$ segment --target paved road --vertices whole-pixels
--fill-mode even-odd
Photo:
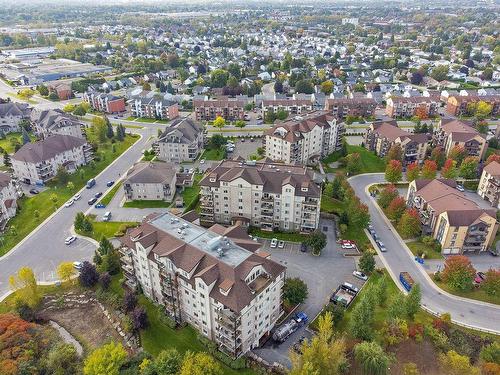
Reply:
[[[413,278],[422,287],[422,305],[439,314],[449,312],[453,320],[460,324],[472,326],[476,328],[500,332],[500,306],[496,306],[453,296],[437,288],[427,275],[423,269],[408,253],[407,249],[393,228],[388,223],[385,218],[377,208],[376,203],[365,190],[367,186],[373,183],[385,182],[383,174],[367,174],[351,177],[349,181],[358,197],[368,205],[373,225],[377,233],[388,249],[386,253],[379,254],[396,277],[403,271],[409,272]],[[400,282],[396,278],[395,282],[400,286]],[[484,256],[489,257],[486,253]]]

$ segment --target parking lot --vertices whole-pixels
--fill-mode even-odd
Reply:
[[[300,252],[300,244],[293,243],[286,243],[284,248],[270,248],[270,240],[265,241],[263,249],[271,253],[271,259],[287,267],[287,278],[300,277],[308,286],[308,299],[295,311],[304,311],[308,316],[311,322],[327,303],[335,289],[344,282],[348,282],[358,287],[362,286],[363,282],[352,275],[355,268],[355,257],[344,257],[344,253],[353,251],[342,250],[336,241],[333,221],[323,219],[320,223],[320,228],[327,236],[328,244],[320,256],[313,256],[310,252],[306,253]],[[255,353],[270,363],[277,362],[290,367],[288,355],[290,347],[302,336],[310,337],[310,333],[303,326],[289,337],[284,343],[276,345],[271,338],[262,348],[254,349]]]
[[[262,139],[259,137],[254,137],[252,142],[252,138],[247,138],[245,139],[239,138],[233,141],[235,145],[234,151],[227,156],[230,158],[238,157],[240,156],[245,159],[249,159],[249,155],[257,153],[257,148],[262,146]]]

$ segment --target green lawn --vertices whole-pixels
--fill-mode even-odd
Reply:
[[[473,287],[473,288],[467,291],[458,291],[449,287],[445,282],[441,281],[435,281],[436,285],[449,293],[462,297],[500,305],[500,295],[493,296],[489,295],[483,290],[479,287],[477,288]]]
[[[194,179],[193,186],[184,188],[183,192],[181,194],[183,199],[184,205],[184,207],[188,207],[192,201],[198,197],[200,189],[199,185],[199,181],[202,179],[203,175],[201,174],[195,174]]]
[[[38,102],[37,101],[30,98],[26,98],[17,94],[9,93],[7,95],[22,101],[26,102],[30,104],[38,104]]]
[[[90,220],[93,226],[93,230],[92,233],[88,233],[77,231],[81,235],[89,237],[99,241],[103,236],[107,238],[115,237],[120,228],[124,225],[131,227],[135,226],[139,223],[133,222],[124,222],[110,221],[108,222],[96,221],[96,215],[89,215]],[[105,210],[102,210],[102,214],[104,214]]]
[[[123,206],[123,207],[134,208],[163,208],[171,206],[171,202],[167,202],[162,200],[132,200],[134,201],[125,202]]]
[[[224,159],[226,153],[225,152],[223,149],[206,149],[201,156],[200,159],[213,160],[220,160]]]
[[[125,119],[125,120],[130,121],[134,121],[138,118],[134,116],[130,116],[126,118]]]
[[[7,152],[7,153],[11,154],[15,152],[15,144],[18,143],[22,145],[22,134],[19,132],[13,132],[15,133],[10,133],[6,135],[4,139],[0,139],[0,148]],[[30,135],[30,137],[32,141],[36,139],[36,137],[32,135]]]
[[[156,122],[156,119],[146,118],[138,118],[134,121],[145,123],[152,123]]]
[[[69,178],[74,183],[74,188],[70,190],[65,186],[57,186],[53,181],[48,184],[50,188],[33,197],[23,197],[18,200],[18,213],[8,224],[10,230],[6,230],[6,234],[1,237],[0,256],[6,253],[10,250],[37,227],[43,221],[81,189],[89,179],[95,176],[103,170],[115,159],[133,144],[139,138],[136,136],[127,135],[124,141],[115,143],[115,153],[112,152],[111,144],[109,143],[101,147],[97,154],[100,156],[100,160],[95,162],[93,166],[86,166],[82,167]],[[51,199],[52,194],[57,195],[57,201],[54,203]],[[39,212],[37,219],[35,212]]]
[[[355,153],[359,153],[361,157],[361,167],[357,174],[380,172],[385,172],[385,161],[377,156],[372,152],[368,150],[361,146],[351,145],[347,145],[347,150],[348,154]],[[332,168],[328,166],[328,164],[339,160],[342,157],[338,151],[329,155],[325,158],[322,161],[325,170],[330,173],[334,173],[337,171],[341,171],[345,168]]]
[[[424,259],[443,259],[443,257],[440,253],[435,251],[432,247],[425,244],[420,241],[411,241],[413,242],[408,242],[406,243],[408,247],[414,255],[418,256],[422,256],[422,254],[425,254]]]
[[[277,238],[275,239],[286,241],[300,243],[304,242],[308,236],[307,234],[304,234],[293,232],[292,233],[282,232],[264,231],[254,227],[251,227],[248,232],[250,235],[268,239]]]
[[[117,182],[115,185],[100,201],[100,203],[107,205],[109,204],[118,190],[121,186],[122,185],[122,181]]]

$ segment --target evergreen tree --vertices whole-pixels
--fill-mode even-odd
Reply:
[[[114,137],[114,133],[113,128],[111,124],[108,119],[107,126],[106,135],[108,139],[112,139]]]
[[[27,132],[25,128],[22,128],[22,139],[23,145],[31,142],[31,140],[28,133]]]

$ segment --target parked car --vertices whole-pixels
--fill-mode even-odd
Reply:
[[[307,245],[303,243],[301,243],[300,250],[300,251],[304,253],[308,251]]]
[[[65,244],[68,245],[69,245],[75,241],[76,241],[76,237],[74,236],[69,236],[71,237],[67,237],[65,240]]]
[[[108,181],[106,185],[108,187],[110,187],[116,182],[112,181]]]
[[[74,203],[74,199],[71,199],[64,204],[65,207],[69,207],[73,205]]]
[[[377,243],[381,252],[386,252],[387,250],[384,244],[382,243],[384,242],[378,241],[377,242]]]
[[[111,212],[107,211],[103,216],[103,219],[102,220],[106,222],[108,222],[111,218]]]
[[[80,199],[81,198],[81,194],[79,193],[78,193],[74,195],[73,200],[76,201]]]
[[[93,205],[97,200],[97,198],[93,197],[95,198],[91,198],[88,202],[89,205]]]
[[[39,194],[39,191],[36,189],[31,189],[29,192],[34,195]]]
[[[95,198],[99,198],[104,194],[101,192],[96,193],[95,196],[94,194]]]
[[[356,247],[356,245],[352,243],[342,243],[341,246],[342,249],[355,249]]]
[[[368,276],[362,272],[358,271],[353,271],[353,276],[354,276],[362,280],[366,281],[368,278]]]
[[[87,189],[91,189],[92,187],[96,185],[96,183],[95,179],[91,178],[93,179],[91,179],[87,182],[86,187]]]
[[[274,237],[271,241],[270,246],[272,248],[276,248],[278,243],[278,240],[275,238]]]
[[[95,205],[95,208],[100,209],[101,209],[106,207],[106,205],[102,203],[99,203]]]
[[[77,270],[81,270],[83,266],[83,263],[78,261],[74,261],[73,263],[73,267]]]
[[[457,185],[456,188],[458,191],[463,192],[465,191],[464,187],[461,185]]]
[[[200,162],[200,164],[205,164],[205,159],[201,159]]]
[[[282,249],[283,247],[284,249],[285,243],[285,242],[281,240],[279,242],[278,240],[278,244],[277,247]]]

